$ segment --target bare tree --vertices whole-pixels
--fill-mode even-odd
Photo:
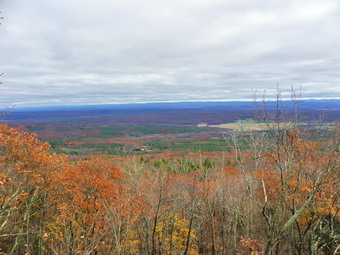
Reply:
[[[255,93],[254,98],[255,106],[262,121],[266,126],[266,132],[249,132],[229,135],[229,140],[235,153],[235,160],[246,184],[248,196],[260,212],[266,227],[264,231],[265,241],[265,254],[269,255],[277,252],[280,242],[286,237],[288,230],[297,231],[300,239],[296,254],[302,254],[302,245],[305,241],[306,232],[311,230],[312,222],[301,224],[301,218],[309,214],[317,214],[319,205],[321,199],[328,182],[332,182],[330,177],[337,174],[339,170],[339,148],[340,141],[339,136],[335,136],[335,140],[331,148],[323,148],[315,142],[309,141],[307,135],[301,131],[298,108],[301,98],[301,93],[296,93],[292,88],[291,110],[287,112],[287,103],[283,102],[280,90],[276,91],[275,109],[268,105],[268,101],[264,95],[262,102],[258,101]],[[319,236],[310,241],[310,254],[317,254],[322,248],[321,241],[315,242],[322,236],[315,231],[313,235]],[[249,151],[253,154],[248,160],[244,160],[244,151],[241,147],[241,141],[249,146]],[[329,235],[335,235],[330,233],[331,223],[325,229]],[[293,253],[289,247],[287,252]],[[324,222],[320,225],[325,226]]]

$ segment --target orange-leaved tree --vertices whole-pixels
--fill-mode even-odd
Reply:
[[[35,253],[42,248],[43,242],[41,238],[43,232],[48,204],[47,198],[51,180],[59,170],[66,166],[67,162],[65,157],[49,153],[50,146],[46,143],[40,142],[36,135],[16,128],[11,128],[6,125],[0,125],[0,172],[1,176],[0,199],[0,229],[1,245],[5,251],[11,251],[15,253]]]
[[[49,230],[47,233],[47,238],[51,249],[56,251],[70,253],[84,252],[88,254],[109,247],[101,247],[102,242],[105,242],[106,235],[109,230],[109,225],[107,219],[107,204],[114,205],[122,195],[123,189],[118,182],[123,176],[121,169],[103,157],[97,156],[69,166],[59,173],[54,181],[55,202],[59,215],[54,222],[50,222]]]

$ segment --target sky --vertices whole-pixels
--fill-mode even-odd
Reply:
[[[253,92],[271,94],[276,90],[278,84],[283,96],[289,97],[291,87],[301,88],[303,98],[340,98],[340,0],[334,0],[128,0],[60,0],[56,1],[36,0],[0,0],[0,9],[2,17],[0,29],[0,72],[4,73],[0,80],[3,84],[0,88],[0,106],[16,107],[54,105],[110,104],[147,102],[252,100]]]

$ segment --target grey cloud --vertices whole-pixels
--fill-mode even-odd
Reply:
[[[331,98],[340,97],[340,32],[340,3],[336,0],[295,0],[281,1],[259,0],[143,0],[120,0],[116,1],[102,0],[47,1],[39,0],[3,0],[2,11],[5,17],[0,28],[0,71],[5,73],[0,100],[1,105],[85,104],[136,102],[251,99],[252,90],[275,90],[277,82],[284,91],[289,91],[292,85],[302,86],[304,97],[312,98],[319,97]]]

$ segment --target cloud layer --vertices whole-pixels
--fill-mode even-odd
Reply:
[[[292,85],[302,88],[303,96],[307,98],[340,98],[340,2],[336,0],[289,0],[285,1],[257,0],[118,0],[63,0],[55,1],[33,0],[2,0],[1,12],[4,17],[0,30],[0,71],[5,73],[1,79],[4,84],[1,90],[0,105],[12,106],[55,105],[173,101],[226,100],[251,99],[252,91],[274,91],[278,82],[285,95]]]

